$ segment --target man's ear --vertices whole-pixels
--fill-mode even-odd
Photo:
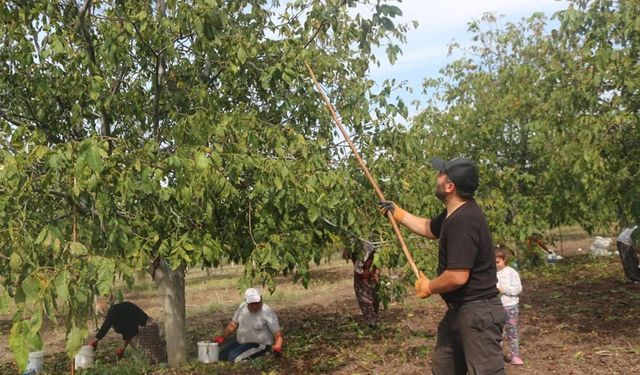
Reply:
[[[454,183],[450,181],[448,183],[447,181],[445,188],[448,193],[451,192],[453,192],[456,188],[455,183]]]

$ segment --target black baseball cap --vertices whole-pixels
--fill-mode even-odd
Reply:
[[[450,180],[455,184],[457,190],[468,194],[473,195],[479,185],[479,178],[477,170],[472,161],[466,158],[457,158],[447,161],[444,160],[438,157],[432,157],[431,162],[432,166],[441,172],[447,175]]]

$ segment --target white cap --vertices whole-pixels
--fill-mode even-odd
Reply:
[[[245,301],[248,303],[254,303],[259,302],[261,301],[261,297],[260,292],[258,289],[254,288],[250,288],[245,291]]]

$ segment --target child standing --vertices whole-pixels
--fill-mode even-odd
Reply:
[[[523,365],[524,363],[520,356],[519,349],[519,336],[517,324],[519,313],[519,295],[522,290],[522,286],[519,274],[516,270],[506,265],[507,257],[506,251],[498,247],[495,251],[497,274],[498,281],[497,286],[501,294],[501,300],[507,314],[507,321],[505,326],[506,336],[509,343],[511,352],[511,364],[516,365]]]

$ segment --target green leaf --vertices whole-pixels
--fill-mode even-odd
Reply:
[[[21,286],[17,288],[16,289],[14,297],[14,301],[16,305],[20,305],[25,303],[26,301],[26,296],[24,292],[22,287]]]
[[[105,258],[101,258],[99,265],[98,271],[98,275],[96,286],[100,295],[107,295],[111,290],[113,284],[113,280],[115,272],[115,263],[113,260]]]
[[[317,207],[313,206],[309,209],[308,213],[308,217],[309,219],[312,223],[314,222],[318,219],[319,215],[319,213]]]
[[[36,334],[40,330],[42,323],[42,310],[36,310],[32,315],[29,321],[29,327],[32,334]]]
[[[19,253],[15,252],[13,252],[10,257],[9,265],[11,270],[16,273],[21,271],[23,263],[22,259]]]
[[[212,160],[214,165],[219,168],[222,167],[222,159],[218,153],[214,152],[211,155],[211,160]]]
[[[49,320],[54,321],[57,319],[55,313],[56,315],[56,311],[57,306],[56,306],[52,290],[49,290],[50,293],[45,293],[44,298],[44,311]]]
[[[92,145],[90,148],[88,148],[85,154],[85,160],[90,168],[96,172],[102,172],[103,166],[101,155],[101,150],[97,147]]]
[[[38,298],[40,292],[42,288],[42,285],[40,280],[36,275],[32,274],[25,278],[22,283],[21,287],[26,297],[27,301],[31,301]]]
[[[40,330],[42,325],[42,319],[43,317],[42,310],[38,309],[33,314],[31,318],[28,323],[29,333],[28,337],[26,338],[28,342],[30,350],[41,350],[43,346],[42,338],[40,334]]]
[[[22,372],[26,369],[28,358],[29,351],[29,347],[28,343],[25,338],[27,332],[25,332],[25,323],[22,321],[18,322],[14,322],[10,332],[9,339],[9,345],[12,351],[18,367],[19,371]]]
[[[27,344],[30,349],[31,350],[38,351],[42,350],[44,344],[43,341],[41,334],[37,331],[36,333],[29,337],[28,341],[27,339]]]
[[[74,326],[67,335],[66,346],[66,350],[71,359],[72,359],[82,346],[84,341],[88,335],[88,330],[84,327],[82,328]]]
[[[89,96],[92,100],[96,101],[99,99],[100,95],[100,91],[97,90],[93,88],[91,88],[89,92]]]
[[[49,152],[51,150],[47,147],[42,145],[37,145],[39,146],[36,146],[33,152],[35,159],[39,160]]]
[[[54,37],[53,39],[52,37],[52,42],[51,46],[53,50],[56,54],[61,54],[65,52],[65,48],[63,44],[60,40],[60,37]]]
[[[71,255],[76,256],[80,256],[85,255],[89,252],[88,251],[84,244],[77,242],[71,241],[67,243]]]
[[[374,255],[373,264],[376,268],[381,269],[383,268],[383,264],[380,253],[376,252]]]
[[[393,21],[386,17],[380,17],[380,22],[385,30],[389,31],[393,31],[395,28]]]
[[[148,14],[147,14],[146,10],[142,10],[136,14],[135,17],[137,20],[141,21],[147,18]]]
[[[78,287],[74,288],[73,292],[74,300],[77,304],[82,305],[88,304],[89,302],[90,292],[86,287],[82,287],[78,286]]]
[[[35,241],[36,244],[39,244],[43,243],[46,237],[48,232],[46,227],[44,227],[40,232]]]
[[[210,164],[209,160],[206,156],[206,155],[202,153],[198,153],[196,157],[196,164],[199,169],[204,170],[208,168]]]
[[[0,314],[6,314],[8,311],[9,305],[11,298],[8,293],[4,286],[0,285]]]
[[[397,16],[402,16],[403,12],[402,13],[401,9],[396,6],[391,5],[381,4],[379,7],[381,13],[384,14],[394,17]]]
[[[247,56],[246,52],[242,46],[238,46],[237,50],[236,51],[236,55],[241,65],[245,63],[247,58]]]
[[[65,269],[61,270],[56,276],[54,280],[54,284],[57,296],[57,298],[64,302],[66,302],[69,297],[68,281],[69,279],[68,271]]]

